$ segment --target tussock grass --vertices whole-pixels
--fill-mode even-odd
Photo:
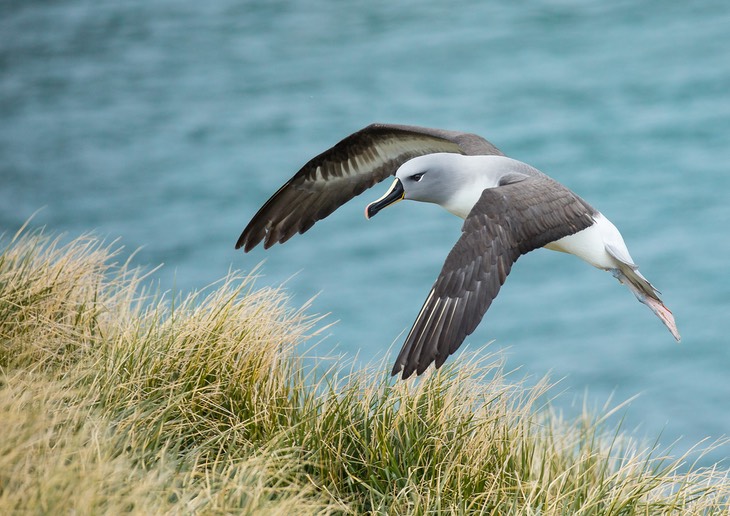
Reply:
[[[119,248],[87,235],[65,244],[41,233],[22,232],[0,244],[0,462],[0,513],[151,514],[201,513],[286,514],[432,513],[535,514],[725,514],[730,508],[730,482],[725,471],[683,467],[686,457],[671,459],[605,424],[604,415],[565,421],[539,402],[550,389],[545,381],[531,388],[505,381],[501,361],[493,355],[458,361],[418,381],[400,382],[388,378],[386,366],[342,374],[337,364],[305,364],[301,357],[302,344],[325,328],[322,319],[308,315],[308,306],[294,310],[281,290],[253,287],[253,276],[230,275],[219,284],[184,297],[170,297],[145,289],[145,274],[119,259]]]

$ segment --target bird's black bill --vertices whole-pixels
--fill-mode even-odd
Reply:
[[[398,202],[404,198],[405,193],[400,179],[396,178],[390,189],[386,193],[383,197],[371,203],[366,207],[365,214],[366,218],[369,219],[380,211],[386,207]]]

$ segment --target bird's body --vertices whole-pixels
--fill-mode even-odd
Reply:
[[[366,217],[370,218],[386,207],[403,199],[435,203],[465,220],[461,236],[449,254],[396,360],[393,372],[406,378],[415,372],[419,375],[433,362],[438,368],[475,329],[508,275],[512,265],[521,255],[540,247],[572,254],[600,269],[610,271],[662,320],[678,341],[679,336],[672,314],[663,304],[657,291],[639,272],[618,229],[602,214],[564,186],[531,166],[504,156],[490,143],[475,135],[407,126],[373,125],[355,133],[309,162],[262,207],[241,235],[236,246],[249,250],[263,239],[265,247],[287,240],[296,232],[302,232],[369,186],[393,174],[397,177],[387,193],[366,207]]]
[[[439,204],[454,215],[466,220],[485,189],[498,187],[505,177],[523,174],[528,177],[548,177],[525,163],[503,156],[491,155],[471,156],[443,153],[435,153],[413,159],[401,167],[403,171],[401,175],[406,176],[416,170],[428,170],[436,163],[447,168],[449,177],[460,176],[460,188]],[[625,263],[633,263],[624,241],[617,228],[602,214],[591,207],[593,224],[584,229],[546,244],[544,248],[575,255],[598,269],[609,270],[617,267],[616,258],[607,252],[607,248],[611,247],[617,250]],[[552,186],[567,189],[555,181]]]

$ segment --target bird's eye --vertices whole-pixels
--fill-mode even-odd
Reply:
[[[416,182],[419,182],[422,178],[424,175],[424,173],[418,173],[410,177],[410,179]]]

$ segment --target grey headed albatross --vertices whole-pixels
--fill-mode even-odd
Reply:
[[[595,267],[610,272],[656,314],[678,342],[680,338],[672,313],[664,306],[657,291],[638,270],[617,228],[602,214],[566,187],[529,165],[504,156],[494,145],[474,134],[403,125],[373,124],[354,133],[309,161],[262,206],[242,233],[236,244],[247,252],[263,241],[264,248],[284,242],[296,233],[303,233],[349,200],[388,177],[396,175],[392,186],[383,196],[366,207],[365,216],[369,219],[384,208],[404,199],[438,204],[465,220],[460,237],[450,252],[397,358],[391,374],[408,378],[415,372],[420,376],[432,362],[438,369],[476,328],[507,277],[514,262],[522,255],[540,247],[573,254]]]

